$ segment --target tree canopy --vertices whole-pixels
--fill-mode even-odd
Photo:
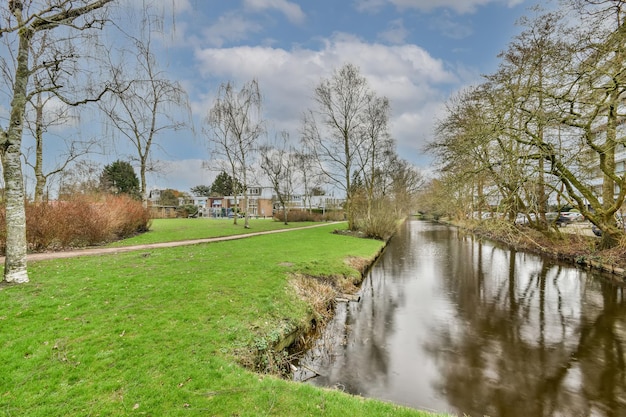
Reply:
[[[223,170],[216,178],[212,184],[210,188],[210,194],[216,196],[231,196],[235,194],[236,190],[243,190],[243,185],[238,181],[233,179],[233,177]]]
[[[127,194],[134,197],[139,198],[140,196],[139,180],[132,165],[126,161],[118,160],[110,164],[105,166],[101,176],[101,188],[107,192],[115,194]]]
[[[198,185],[191,188],[190,189],[191,193],[196,196],[200,196],[209,197],[211,196],[211,187],[206,185]]]

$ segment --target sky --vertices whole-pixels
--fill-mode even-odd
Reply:
[[[442,116],[446,100],[456,91],[480,81],[480,75],[494,72],[498,64],[497,56],[521,29],[515,23],[535,2],[527,0],[153,0],[161,10],[164,31],[154,36],[159,44],[157,59],[161,70],[184,86],[188,94],[193,116],[193,130],[170,132],[156,138],[161,147],[154,150],[154,158],[163,161],[164,172],[148,176],[149,188],[172,188],[185,191],[196,185],[210,185],[216,173],[203,168],[210,157],[206,138],[202,131],[205,116],[212,105],[220,84],[230,81],[239,87],[253,79],[257,79],[263,96],[263,113],[269,136],[274,132],[287,131],[295,142],[299,138],[303,113],[313,108],[312,95],[317,84],[346,63],[354,64],[367,79],[372,90],[390,100],[392,110],[390,129],[400,156],[424,171],[431,170],[431,157],[423,152],[424,144],[432,139],[434,123]],[[139,7],[148,0],[127,0]]]

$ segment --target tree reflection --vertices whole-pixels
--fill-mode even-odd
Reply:
[[[455,256],[445,277],[445,286],[456,308],[457,319],[465,325],[454,329],[432,329],[437,336],[427,343],[428,351],[436,358],[442,377],[439,389],[457,410],[473,415],[514,416],[596,415],[619,416],[626,408],[626,385],[624,379],[624,347],[626,303],[624,299],[624,288],[599,277],[586,280],[584,272],[552,265],[535,256],[506,251],[489,244],[466,241],[461,244],[450,240],[450,251],[467,251],[463,256]]]

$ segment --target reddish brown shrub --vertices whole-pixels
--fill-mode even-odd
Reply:
[[[313,210],[310,212],[307,210],[297,210],[295,209],[288,212],[288,222],[322,221],[339,221],[344,220],[342,211],[332,210],[334,211],[327,211],[324,213],[320,210]],[[273,216],[274,221],[284,221],[284,216],[283,211],[276,211]]]
[[[130,236],[134,234],[148,230],[150,223],[150,216],[149,211],[143,208],[142,203],[127,196],[114,196],[110,195],[94,196],[85,196],[81,195],[64,201],[56,201],[36,204],[32,203],[26,203],[27,233],[27,240],[30,251],[56,250],[68,248],[101,244],[113,240]],[[0,208],[0,252],[4,253],[6,241],[5,224],[5,209],[3,204]]]

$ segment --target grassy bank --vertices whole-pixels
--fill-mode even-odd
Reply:
[[[319,228],[255,237],[242,240],[103,256],[37,262],[30,265],[31,283],[20,286],[8,286],[0,288],[0,341],[0,416],[55,416],[116,415],[188,416],[195,415],[224,416],[418,416],[427,414],[383,403],[253,373],[238,364],[254,356],[254,349],[272,342],[278,334],[301,325],[310,308],[296,297],[288,279],[292,274],[345,275],[355,277],[359,274],[344,261],[347,257],[369,258],[380,248],[380,242],[332,234],[333,225]]]
[[[238,219],[238,225],[233,225],[233,219],[215,219],[201,218],[199,219],[154,219],[148,232],[133,237],[109,244],[112,247],[138,245],[174,241],[189,240],[218,237],[291,228],[296,228],[316,224],[313,222],[293,222],[286,225],[282,222],[273,221],[272,219],[250,219],[250,228],[244,229],[244,219]]]

